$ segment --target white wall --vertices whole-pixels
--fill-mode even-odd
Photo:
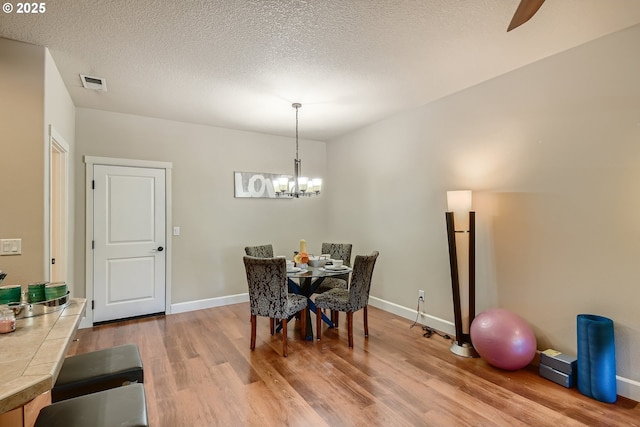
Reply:
[[[294,200],[234,198],[233,171],[241,171],[292,174],[295,154],[295,139],[271,136],[151,118],[79,108],[77,112],[76,142],[77,146],[75,164],[78,177],[84,173],[83,155],[172,162],[173,226],[181,226],[181,235],[172,238],[172,304],[186,303],[246,293],[246,278],[242,259],[245,245],[273,243],[276,254],[291,256],[302,238],[307,240],[310,251],[318,251],[326,233],[326,213],[324,197]],[[325,142],[300,140],[300,153],[305,173],[311,176],[325,176]],[[84,259],[84,214],[85,192],[83,179],[76,179],[76,206],[75,251],[77,260]],[[75,271],[76,282],[84,281],[84,265],[77,261]],[[295,123],[292,118],[292,136]]]
[[[45,49],[45,73],[44,77],[45,91],[45,97],[44,110],[45,124],[48,138],[48,125],[53,125],[56,130],[64,137],[66,142],[73,146],[75,138],[75,107],[71,98],[67,90],[57,67],[50,53],[49,49]]]
[[[54,128],[69,146],[68,195],[68,256],[66,270],[68,274],[66,281],[75,296],[76,292],[72,273],[74,268],[75,261],[72,255],[74,242],[73,235],[74,230],[73,226],[74,222],[73,208],[74,204],[73,183],[75,179],[74,165],[72,161],[75,148],[75,107],[67,90],[57,67],[48,49],[45,49],[44,84],[45,95],[44,100],[44,142],[43,149],[45,153],[45,186],[49,185],[47,178],[49,174],[50,129]],[[45,273],[49,273],[47,259],[50,258],[48,236],[50,232],[48,222],[49,211],[46,207],[47,203],[45,199],[45,215],[43,219],[45,223],[45,261]],[[82,286],[85,281],[79,281]]]
[[[419,289],[426,289],[426,313],[452,322],[451,290],[444,216],[447,190],[473,189],[478,224],[477,261],[478,311],[497,306],[512,310],[530,322],[537,336],[539,349],[553,348],[572,354],[576,353],[576,314],[589,313],[610,317],[615,321],[618,375],[632,381],[640,381],[640,318],[638,314],[640,271],[637,267],[640,256],[640,144],[640,56],[636,53],[640,40],[640,26],[635,26],[483,83],[416,110],[409,111],[327,143],[328,184],[349,182],[328,193],[330,234],[352,240],[356,253],[380,250],[372,291],[374,298],[414,310]],[[618,390],[622,394],[639,400],[637,382],[634,391]],[[350,204],[358,209],[342,209]]]

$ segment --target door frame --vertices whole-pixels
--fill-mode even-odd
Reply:
[[[94,296],[93,270],[94,252],[92,246],[94,231],[94,213],[93,204],[94,192],[92,188],[93,173],[94,165],[100,165],[165,169],[165,231],[166,235],[165,256],[165,314],[171,314],[171,272],[172,236],[171,232],[172,219],[171,215],[172,209],[171,187],[172,175],[171,177],[172,163],[168,162],[89,156],[84,155],[83,160],[85,168],[85,295],[87,300],[86,311],[86,316],[79,327],[84,328],[93,326],[93,310],[91,302]]]
[[[46,186],[45,197],[46,199],[44,204],[45,208],[44,259],[44,271],[46,280],[50,282],[52,271],[51,263],[52,255],[52,245],[55,243],[52,235],[55,225],[53,223],[53,197],[58,197],[58,206],[61,210],[62,230],[58,230],[59,234],[60,245],[64,254],[64,269],[66,273],[66,280],[68,284],[71,278],[69,267],[70,262],[69,251],[69,235],[71,231],[69,223],[69,158],[70,150],[69,145],[61,134],[50,123],[48,131],[47,146],[45,153],[45,178]],[[58,169],[59,175],[59,183],[58,192],[54,195],[53,171],[52,163],[54,160],[54,152],[61,157],[62,168]],[[70,286],[71,293],[73,290],[74,286]]]

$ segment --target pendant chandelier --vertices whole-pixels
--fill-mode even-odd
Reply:
[[[293,179],[290,180],[289,177],[282,177],[272,180],[277,197],[293,197],[297,198],[302,197],[320,195],[322,184],[322,180],[318,178],[309,179],[308,177],[301,176],[301,161],[298,154],[299,147],[298,136],[298,110],[303,106],[299,103],[293,103],[292,106],[296,111],[296,156],[294,160],[294,172]]]

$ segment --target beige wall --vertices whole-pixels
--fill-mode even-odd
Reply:
[[[0,257],[0,268],[9,274],[3,284],[24,284],[48,279],[48,236],[49,232],[47,208],[48,171],[49,130],[52,125],[73,150],[75,127],[75,108],[50,54],[46,48],[0,38],[0,127],[2,134],[0,142],[0,155],[2,159],[0,187],[3,208],[0,212],[0,238],[22,238],[22,255]],[[69,178],[73,179],[72,169]]]
[[[576,353],[576,314],[591,313],[610,317],[615,321],[618,375],[640,382],[640,318],[637,311],[640,298],[640,227],[636,219],[640,210],[640,56],[636,53],[640,40],[640,26],[635,26],[460,92],[416,110],[407,112],[327,143],[328,185],[349,180],[356,193],[338,186],[328,194],[328,220],[334,224],[329,237],[348,237],[358,253],[377,248],[381,253],[372,290],[374,297],[405,307],[416,307],[418,289],[426,290],[426,312],[435,318],[452,321],[451,289],[444,216],[447,190],[473,189],[478,221],[478,312],[495,306],[510,309],[529,321],[537,336],[539,349],[554,348],[569,353]],[[361,207],[353,210],[332,209],[348,203]]]
[[[5,271],[8,275],[3,284],[23,284],[45,279],[43,238],[44,234],[43,209],[44,199],[44,154],[43,145],[44,111],[43,107],[45,94],[44,86],[45,48],[0,38],[0,128],[2,132],[0,139],[0,151],[1,165],[0,194],[2,198],[0,213],[0,238],[22,238],[22,256],[0,256],[0,269]]]
[[[326,219],[323,197],[300,200],[234,199],[233,171],[242,171],[292,174],[295,154],[295,139],[273,136],[80,108],[77,112],[76,200],[75,257],[75,278],[78,283],[84,279],[84,264],[78,261],[84,259],[84,218],[85,195],[82,155],[172,162],[173,226],[181,226],[181,236],[172,237],[172,304],[181,303],[246,293],[246,279],[242,259],[245,245],[272,243],[277,254],[290,256],[298,247],[299,239],[307,239],[310,250],[318,250],[326,231]],[[325,176],[325,143],[300,140],[300,153],[305,173],[314,176]],[[292,135],[295,122],[292,115]],[[305,128],[301,122],[301,134]]]

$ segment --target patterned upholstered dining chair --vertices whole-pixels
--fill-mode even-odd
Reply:
[[[274,256],[273,246],[270,244],[264,244],[266,245],[250,246],[245,247],[245,252],[247,256],[262,258],[273,258]]]
[[[250,349],[254,351],[256,343],[256,332],[257,316],[269,317],[271,322],[271,334],[274,335],[273,319],[280,319],[282,323],[283,356],[288,356],[287,339],[287,321],[290,316],[300,312],[302,329],[302,335],[306,337],[306,317],[307,297],[288,293],[288,281],[286,273],[286,258],[263,258],[244,256],[243,259],[245,267],[249,291],[251,318],[251,336]]]
[[[348,243],[322,243],[321,254],[330,254],[331,259],[336,259],[343,260],[344,265],[351,266],[351,260],[352,244]],[[334,288],[341,288],[346,289],[348,288],[349,274],[345,274],[343,275],[339,275],[326,278],[318,288],[317,293],[322,293]]]
[[[329,254],[333,260],[334,259],[343,260],[344,265],[351,266],[351,262],[352,244],[348,243],[329,243],[323,242],[321,248],[321,254]],[[316,291],[316,293],[323,293],[331,289],[338,288],[347,289],[349,281],[349,274],[326,277]],[[331,311],[331,320],[335,327],[339,327],[339,316],[337,311]]]
[[[379,252],[375,251],[370,255],[357,255],[354,263],[351,281],[349,289],[335,288],[316,296],[315,300],[317,324],[317,339],[321,340],[321,329],[322,325],[321,316],[321,309],[329,309],[335,311],[347,312],[348,334],[348,343],[349,347],[353,347],[353,312],[363,309],[364,325],[364,335],[368,338],[368,313],[367,308],[372,277],[374,268]]]
[[[247,256],[262,258],[273,258],[274,256],[273,246],[270,244],[263,244],[265,245],[247,246],[245,248],[245,252]],[[271,335],[275,334],[275,320],[271,317],[270,322]]]

